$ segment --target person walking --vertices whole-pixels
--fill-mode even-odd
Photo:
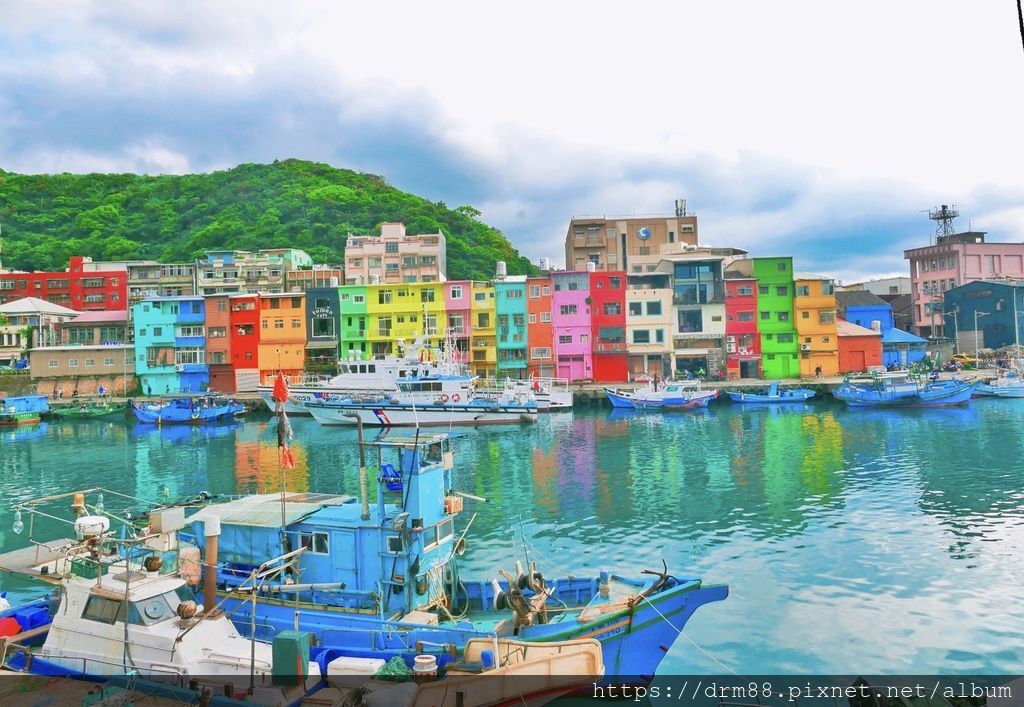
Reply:
[[[822,366],[818,365],[815,370],[815,375],[817,379],[821,379],[823,376],[823,371]]]

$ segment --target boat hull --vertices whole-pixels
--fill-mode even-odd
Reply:
[[[946,407],[967,405],[973,395],[975,386],[970,383],[955,385],[939,385],[927,386],[918,390],[906,389],[889,390],[847,389],[840,388],[833,392],[834,397],[845,402],[851,407],[883,407],[894,408]]]
[[[433,426],[503,424],[518,424],[524,422],[536,422],[538,409],[534,406],[516,406],[498,405],[490,406],[467,404],[445,404],[435,403],[420,405],[381,403],[365,403],[335,404],[313,403],[305,407],[321,425],[356,425],[356,421],[345,413],[355,413],[364,426]]]
[[[815,393],[809,390],[798,389],[775,395],[746,393],[738,391],[727,391],[727,394],[733,402],[750,404],[753,403],[803,403],[814,397]]]
[[[702,390],[683,396],[655,398],[648,398],[625,392],[606,388],[605,393],[613,408],[626,409],[693,409],[707,407],[710,402],[717,398],[717,390]]]
[[[325,397],[325,389],[321,388],[317,389],[304,387],[289,388],[288,399],[284,405],[285,412],[290,415],[310,415],[310,411],[305,407],[305,403],[323,401]],[[277,403],[272,396],[272,387],[259,387],[258,393],[269,410],[273,412],[277,411]],[[339,391],[333,391],[336,395]]]
[[[185,424],[198,425],[216,421],[233,419],[235,416],[244,412],[244,406],[238,405],[230,405],[192,410],[181,408],[150,408],[137,404],[133,404],[131,409],[138,421],[147,424]]]
[[[23,413],[8,413],[0,414],[0,426],[16,426],[37,424],[42,421],[39,412],[25,412]]]
[[[975,396],[987,397],[1010,398],[1024,398],[1024,385],[1008,386],[995,386],[987,384],[980,384],[975,389]]]

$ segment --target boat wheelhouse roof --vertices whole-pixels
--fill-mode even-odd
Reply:
[[[280,528],[283,520],[286,526],[299,521],[326,507],[342,505],[356,501],[355,496],[306,493],[287,493],[283,496],[279,493],[248,496],[223,503],[212,504],[203,508],[188,518],[187,522],[205,521],[212,517],[217,517],[222,524],[269,528]]]

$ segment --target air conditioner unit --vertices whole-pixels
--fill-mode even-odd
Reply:
[[[804,351],[808,351],[811,349],[811,345],[804,343],[806,344],[801,344],[801,350]]]
[[[178,372],[184,372],[185,368],[185,364],[175,364],[175,371]]]
[[[750,351],[748,347],[739,347],[738,352],[741,355],[749,355]]]
[[[735,344],[731,343],[727,343],[727,353],[736,353],[736,348]]]

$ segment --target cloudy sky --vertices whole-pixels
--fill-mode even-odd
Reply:
[[[6,4],[0,24],[0,168],[22,172],[134,171],[153,174],[204,171],[295,156],[382,175],[398,187],[453,206],[472,203],[528,256],[563,259],[561,245],[572,214],[664,213],[682,196],[699,216],[705,243],[745,247],[759,255],[794,254],[800,268],[848,279],[905,272],[901,249],[927,243],[933,228],[923,211],[940,203],[958,203],[962,226],[989,231],[991,240],[1024,240],[1024,57],[1013,0],[911,0],[841,4],[811,0],[712,2],[414,2],[365,3],[133,2],[70,0],[59,3]]]

